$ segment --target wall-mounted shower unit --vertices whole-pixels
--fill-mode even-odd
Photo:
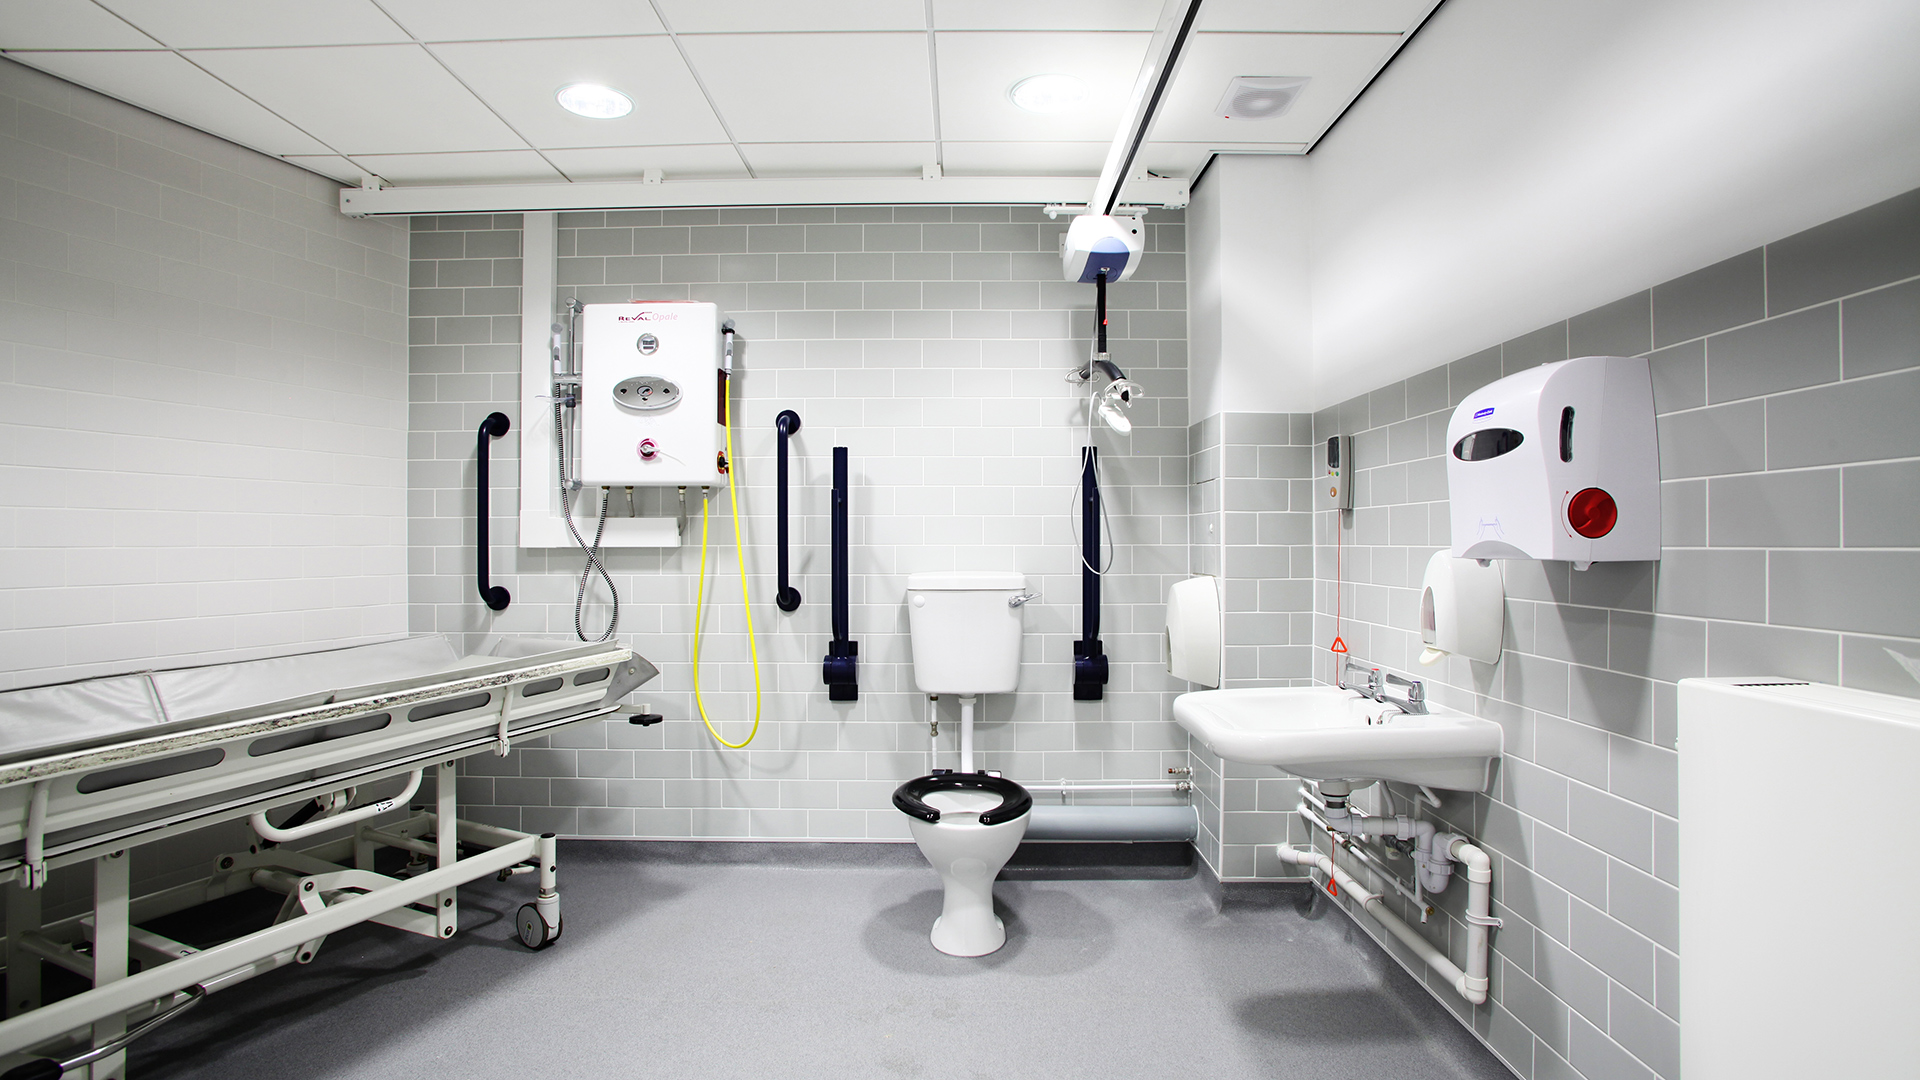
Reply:
[[[1641,357],[1590,356],[1541,365],[1498,380],[1467,395],[1453,414],[1447,430],[1447,470],[1451,509],[1451,552],[1456,558],[1564,560],[1583,570],[1592,562],[1654,560],[1660,557],[1659,467],[1649,362]]]
[[[578,478],[586,486],[672,486],[713,485],[726,481],[720,463],[724,433],[721,423],[722,337],[719,312],[713,303],[685,301],[649,301],[626,304],[588,304],[581,314],[581,332]]]

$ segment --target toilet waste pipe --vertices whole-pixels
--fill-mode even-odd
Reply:
[[[830,701],[854,701],[858,699],[857,667],[858,643],[849,638],[848,477],[848,447],[833,447],[833,484],[831,502],[831,613],[832,637],[822,668],[822,675]]]
[[[1151,806],[1094,806],[1035,804],[1029,812],[1029,824],[1024,840],[1124,841],[1142,842],[1163,841],[1193,841],[1198,835],[1198,813],[1192,804]]]

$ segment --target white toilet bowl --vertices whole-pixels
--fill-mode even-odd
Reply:
[[[992,887],[998,874],[1026,834],[1032,798],[1015,783],[985,774],[940,773],[908,782],[895,792],[894,804],[910,815],[910,829],[919,848],[940,877],[945,891],[942,911],[929,936],[935,948],[950,955],[968,957],[986,955],[1003,947],[1007,937],[1003,921],[994,913]]]

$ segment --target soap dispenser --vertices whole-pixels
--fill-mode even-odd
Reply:
[[[1438,551],[1430,558],[1423,578],[1419,617],[1421,638],[1424,647],[1418,662],[1431,666],[1450,654],[1489,664],[1500,661],[1504,635],[1504,585],[1501,571],[1496,563],[1454,558],[1446,551]]]

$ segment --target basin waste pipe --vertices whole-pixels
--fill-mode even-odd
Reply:
[[[1416,861],[1422,886],[1431,892],[1443,891],[1452,873],[1452,861],[1464,866],[1468,882],[1466,967],[1464,971],[1390,909],[1384,896],[1367,889],[1328,855],[1290,845],[1279,845],[1276,852],[1284,863],[1317,868],[1382,926],[1442,976],[1463,998],[1476,1005],[1487,1001],[1490,931],[1502,923],[1491,915],[1491,856],[1462,836],[1433,831],[1431,823],[1400,817],[1371,817],[1350,812],[1345,805],[1345,791],[1335,795],[1327,782],[1321,789],[1329,808],[1325,820],[1336,840],[1342,831],[1351,836],[1388,836],[1416,841]],[[1303,818],[1312,821],[1321,817],[1303,803]],[[1428,853],[1424,862],[1419,853],[1423,845]]]
[[[725,430],[726,446],[723,470],[726,474],[735,538],[736,559],[740,574],[747,635],[754,682],[755,704],[753,724],[746,738],[737,743],[726,740],[714,727],[701,695],[699,680],[710,513],[710,500],[703,489],[701,549],[696,596],[696,613],[693,644],[692,677],[695,700],[704,725],[715,740],[728,748],[740,749],[750,744],[757,733],[762,711],[763,692],[752,620],[749,583],[744,564],[744,534],[741,529],[728,391],[733,364],[735,335],[734,323],[730,320],[723,324],[724,364],[719,374],[719,421]]]

